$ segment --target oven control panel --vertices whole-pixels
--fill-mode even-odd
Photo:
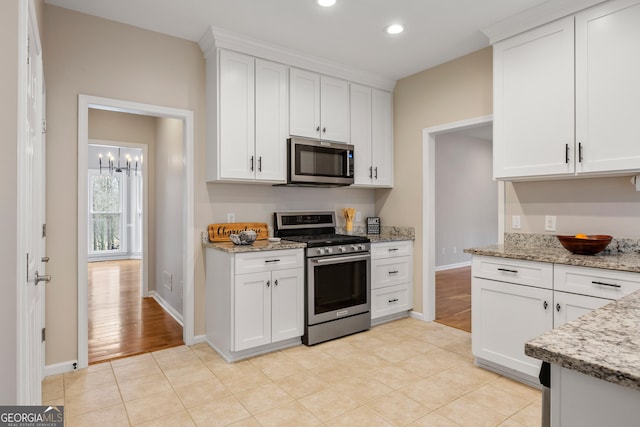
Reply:
[[[357,253],[365,253],[370,251],[370,243],[358,243],[354,244],[350,244],[334,245],[329,246],[308,248],[307,251],[307,257],[314,257],[335,255],[339,255]]]

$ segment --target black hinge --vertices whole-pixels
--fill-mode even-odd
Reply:
[[[46,224],[42,224],[42,238],[45,238],[46,236]]]
[[[41,333],[41,341],[44,342],[46,338],[46,328],[42,328]]]

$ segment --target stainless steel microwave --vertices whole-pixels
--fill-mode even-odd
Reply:
[[[349,144],[330,142],[296,137],[292,137],[287,140],[288,148],[288,185],[311,186],[347,186],[354,183],[354,146]]]

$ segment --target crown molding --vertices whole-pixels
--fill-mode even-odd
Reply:
[[[603,0],[555,0],[546,2],[517,14],[484,29],[482,31],[489,39],[490,45],[528,30],[550,22],[576,13],[583,10],[604,2]]]
[[[312,56],[277,45],[254,39],[216,27],[210,26],[200,40],[199,45],[206,59],[215,54],[216,49],[228,49],[260,58],[308,70],[389,91],[393,91],[396,81],[391,79],[368,72],[350,67],[324,59]]]

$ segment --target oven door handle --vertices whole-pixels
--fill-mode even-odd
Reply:
[[[342,256],[326,258],[320,258],[312,259],[311,261],[317,264],[323,264],[330,263],[338,261],[342,262],[343,261],[348,261],[363,260],[371,257],[369,253],[365,255],[347,256]]]

